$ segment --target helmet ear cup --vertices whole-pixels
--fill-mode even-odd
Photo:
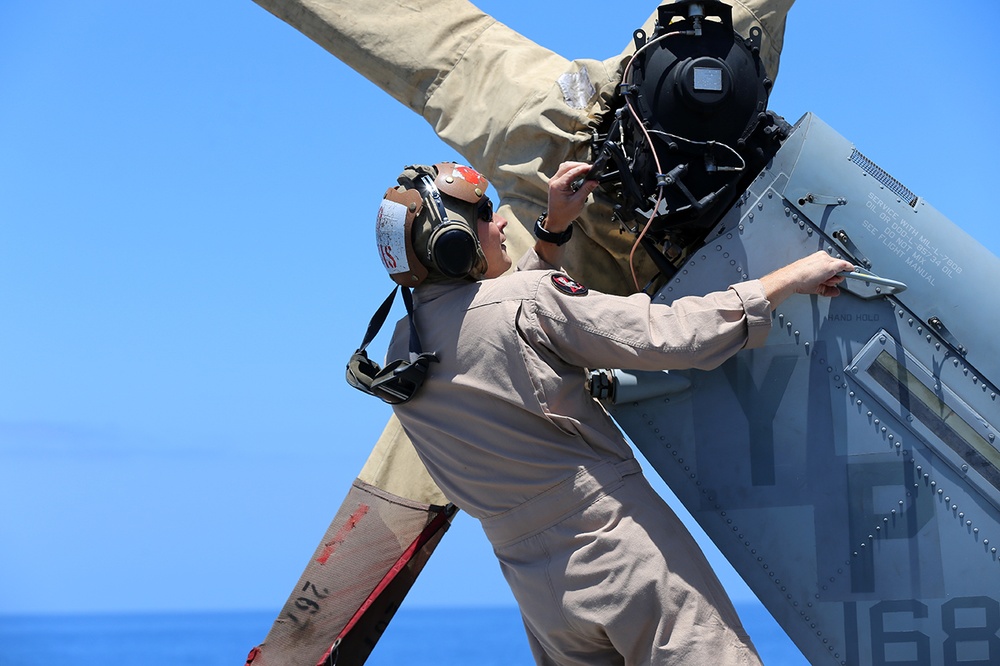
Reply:
[[[441,273],[450,278],[463,278],[469,276],[476,265],[479,252],[478,241],[468,228],[463,225],[455,224],[448,224],[442,226],[433,233],[429,241],[428,253],[433,263]]]

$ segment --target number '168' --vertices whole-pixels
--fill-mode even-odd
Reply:
[[[932,654],[930,637],[917,630],[897,630],[902,615],[917,619],[928,617],[928,606],[917,600],[883,601],[869,608],[873,666],[884,666],[908,664],[921,666],[942,663],[946,666],[1000,664],[1000,603],[989,596],[954,598],[941,605],[941,628],[945,637],[942,643],[943,653]]]

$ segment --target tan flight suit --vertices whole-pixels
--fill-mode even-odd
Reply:
[[[758,281],[746,282],[707,296],[682,298],[669,305],[654,303],[644,293],[622,298],[584,289],[553,270],[524,270],[492,280],[427,284],[415,289],[417,326],[424,349],[439,354],[416,398],[393,408],[435,482],[458,507],[480,520],[521,609],[537,662],[561,664],[758,664],[756,653],[725,593],[693,538],[646,482],[630,448],[608,414],[586,391],[587,366],[656,370],[716,367],[743,347],[764,345],[770,326],[770,306]],[[396,329],[388,357],[405,358],[409,342],[409,323],[404,319]],[[532,250],[522,259],[521,268],[544,267]]]
[[[509,254],[517,260],[533,243],[530,228],[547,203],[547,182],[563,160],[591,160],[591,131],[609,111],[608,105],[633,45],[630,35],[622,35],[625,51],[607,59],[566,59],[512,31],[465,0],[254,0],[427,120],[438,135],[490,181],[501,197],[500,214],[513,223],[505,229]],[[577,279],[606,293],[626,294],[636,292],[627,262],[634,238],[610,223],[610,205],[599,196],[582,214],[564,260],[564,268]],[[433,504],[445,504],[446,498],[423,473],[396,420],[391,418],[359,476],[362,480],[401,496]],[[726,0],[733,8],[734,28],[745,37],[755,25],[763,30],[762,62],[773,80],[777,75],[787,13],[795,0]],[[640,282],[656,272],[644,252],[635,253]],[[653,3],[654,10],[642,27],[650,34],[659,3]],[[615,3],[608,11],[623,11],[623,3]]]

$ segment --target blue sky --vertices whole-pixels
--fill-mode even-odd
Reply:
[[[0,4],[0,595],[0,613],[260,609],[279,610],[390,414],[387,406],[346,386],[343,367],[390,285],[375,254],[372,224],[380,196],[404,164],[457,158],[422,121],[295,31],[248,0],[219,2],[94,0],[86,3],[38,1]],[[781,72],[769,106],[792,122],[810,110],[856,144],[862,152],[992,250],[1000,253],[995,207],[999,64],[993,41],[1000,7],[994,0],[971,0],[960,7],[922,0],[803,2],[791,11]],[[484,0],[481,8],[566,57],[607,57],[619,51],[655,5],[645,2]],[[477,524],[461,514],[408,599],[412,605],[493,605],[513,603]],[[753,597],[719,555],[706,546],[733,598]]]

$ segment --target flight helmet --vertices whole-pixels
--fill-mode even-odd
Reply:
[[[492,219],[492,203],[486,195],[489,182],[474,169],[451,162],[444,162],[431,165],[408,165],[396,180],[400,184],[386,191],[376,219],[376,239],[380,258],[391,278],[403,287],[415,287],[431,276],[457,279],[470,278],[477,281],[486,273],[488,266],[478,238],[477,221]]]

